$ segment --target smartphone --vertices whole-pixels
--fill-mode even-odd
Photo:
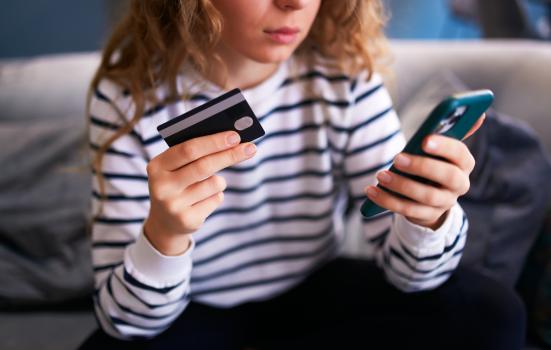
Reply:
[[[439,134],[461,140],[473,126],[479,118],[490,106],[494,99],[493,91],[488,90],[477,90],[457,94],[447,97],[436,106],[408,142],[402,152],[415,155],[420,155],[440,159],[442,158],[429,155],[422,150],[422,143],[426,136],[430,134]],[[388,210],[378,206],[368,198],[363,203],[361,207],[361,212],[364,217],[369,218],[381,214]],[[424,183],[436,185],[431,181],[417,176],[404,173],[395,168],[393,164],[389,170],[395,173],[415,180]],[[405,199],[405,197],[378,184],[377,187],[394,195]]]

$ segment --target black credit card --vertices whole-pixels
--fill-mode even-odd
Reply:
[[[169,146],[173,146],[193,138],[199,137],[221,132],[233,130],[240,134],[241,142],[250,142],[264,135],[265,132],[254,113],[239,89],[234,89],[158,126],[157,130]]]

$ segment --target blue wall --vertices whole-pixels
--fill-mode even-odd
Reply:
[[[18,57],[52,53],[97,50],[101,47],[108,28],[108,9],[117,5],[120,0],[3,0],[0,15],[0,57]],[[391,15],[387,31],[388,36],[392,38],[414,39],[475,39],[480,37],[480,32],[473,24],[457,20],[447,9],[448,0],[384,0]],[[529,15],[535,21],[545,13],[545,9],[534,0],[525,0]]]
[[[387,35],[392,38],[415,39],[476,39],[481,37],[481,33],[475,24],[458,19],[450,12],[448,6],[449,0],[383,0],[391,16],[387,29]],[[522,0],[521,4],[525,10],[530,22],[535,30],[541,26],[545,26],[543,22],[547,22],[548,31],[551,31],[551,25],[545,17],[548,14],[546,6],[544,1],[532,0]],[[551,40],[551,32],[547,33],[539,33],[544,37],[547,35]]]
[[[2,0],[2,9],[0,13],[0,57],[10,57],[31,56],[39,54],[78,51],[85,51],[98,49],[101,45],[107,22],[104,1],[96,0]]]
[[[113,0],[3,0],[0,15],[0,57],[17,57],[51,53],[94,50],[100,48],[107,30],[107,3]],[[469,38],[478,37],[479,33],[473,27],[453,19],[446,8],[447,0],[385,0],[392,16],[386,33],[392,38],[419,38],[423,39],[446,38]]]
[[[448,0],[385,0],[385,3],[391,16],[386,33],[390,38],[417,39],[473,39],[480,38],[480,32],[477,27],[472,24],[456,19],[450,12],[447,5]]]

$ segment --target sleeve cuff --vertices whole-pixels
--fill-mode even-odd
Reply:
[[[425,254],[441,250],[447,241],[454,239],[459,232],[459,228],[463,218],[463,210],[457,202],[448,212],[447,216],[443,223],[436,231],[410,222],[402,215],[395,213],[394,228],[401,242],[409,249],[415,253],[420,254]]]
[[[142,227],[139,237],[134,244],[128,247],[125,254],[125,265],[129,273],[137,279],[146,284],[158,288],[168,287],[182,282],[191,275],[192,261],[191,254],[195,246],[194,238],[190,235],[190,245],[186,251],[180,255],[176,256],[167,256],[162,254],[154,248],[144,234]]]

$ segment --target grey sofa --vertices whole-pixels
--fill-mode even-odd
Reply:
[[[442,72],[452,72],[471,88],[490,87],[496,94],[496,108],[512,116],[520,117],[533,127],[551,153],[551,97],[551,45],[531,41],[459,42],[395,42],[391,44],[395,57],[395,76],[388,79],[388,84],[399,112],[408,107],[408,100],[429,80]],[[68,253],[63,263],[47,271],[58,271],[55,276],[43,276],[33,270],[49,266],[47,259],[41,261],[39,253],[26,263],[25,267],[8,276],[0,276],[0,283],[35,283],[40,280],[48,287],[36,286],[26,299],[19,295],[12,296],[18,303],[10,304],[9,300],[3,300],[7,306],[0,313],[0,348],[5,350],[18,349],[74,349],[97,327],[90,305],[84,301],[91,287],[90,262],[85,243],[75,248],[79,254]],[[60,157],[73,159],[71,164],[85,167],[85,153],[77,153],[86,148],[84,113],[84,103],[87,85],[99,60],[98,52],[39,57],[25,60],[0,62],[0,132],[13,136],[16,141],[25,141],[25,126],[42,125],[44,132],[51,132],[61,125],[65,133],[74,133],[84,147],[80,150],[59,148],[57,152],[76,153]],[[77,171],[68,176],[56,191],[45,192],[44,196],[61,196],[60,203],[72,207],[71,216],[85,215],[89,176],[86,171]],[[353,216],[347,227],[348,232],[343,254],[362,257],[362,238],[357,235],[358,216]],[[18,242],[1,242],[0,254],[5,254],[11,246],[35,240],[32,230]],[[83,232],[65,233],[65,242],[85,241],[87,236]],[[0,205],[0,223],[11,222],[12,214],[9,207]],[[18,189],[18,184],[0,183],[0,191]],[[39,241],[34,249],[38,249],[48,242]],[[78,195],[68,196],[67,191],[78,191]],[[20,304],[25,300],[31,300],[27,306]],[[17,172],[17,163],[9,171]],[[13,225],[23,225],[22,221],[15,221]],[[37,277],[32,282],[28,275]],[[0,295],[0,302],[7,297]],[[72,145],[80,145],[74,139]],[[18,158],[25,159],[25,153]],[[36,199],[41,193],[34,193]],[[71,227],[80,227],[78,223]]]

